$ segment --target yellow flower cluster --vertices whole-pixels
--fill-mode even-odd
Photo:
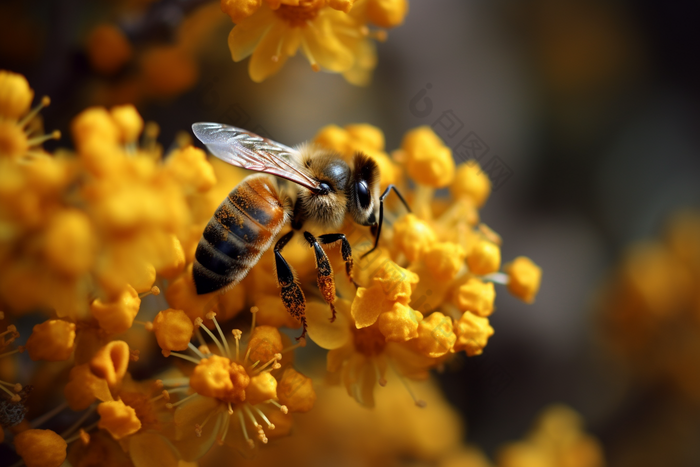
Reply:
[[[294,344],[279,328],[299,328],[301,323],[287,313],[279,296],[272,250],[265,253],[242,282],[224,293],[197,295],[191,275],[196,246],[216,207],[247,173],[219,162],[209,162],[203,152],[185,144],[163,157],[153,124],[145,124],[133,106],[92,107],[75,116],[70,127],[76,151],[59,150],[52,154],[2,154],[0,180],[0,303],[10,326],[0,336],[0,358],[25,351],[41,370],[39,389],[60,388],[66,403],[29,423],[24,418],[31,400],[31,387],[7,382],[0,364],[0,403],[10,416],[1,419],[26,465],[57,466],[66,460],[77,466],[106,460],[119,464],[178,466],[217,452],[241,451],[246,457],[272,439],[288,435],[297,421],[291,414],[316,411],[318,387],[336,405],[337,390],[326,388],[321,378],[309,378],[294,366],[295,351],[307,344],[303,339]],[[374,159],[381,169],[381,188],[399,187],[413,210],[410,214],[392,197],[386,198],[383,229],[376,250],[373,231],[348,222],[342,228],[353,248],[356,286],[347,276],[340,255],[328,254],[335,273],[337,320],[330,322],[328,302],[312,298],[306,308],[309,338],[325,351],[329,383],[343,383],[346,392],[339,417],[360,405],[401,412],[394,393],[398,391],[421,407],[434,402],[438,407],[427,416],[415,406],[404,421],[417,432],[433,426],[436,434],[425,439],[415,434],[392,438],[386,453],[409,449],[418,458],[436,460],[441,449],[458,446],[460,426],[429,384],[408,382],[427,379],[431,371],[463,351],[468,356],[480,355],[493,332],[488,319],[494,310],[495,282],[526,302],[532,302],[539,288],[541,270],[524,256],[502,267],[499,236],[479,221],[478,211],[491,191],[488,179],[475,164],[455,167],[450,151],[428,127],[408,132],[400,149],[388,154],[381,130],[365,124],[322,128],[313,142],[349,158],[359,150]],[[307,297],[319,298],[314,252],[301,242],[287,246],[284,253]],[[15,77],[0,93],[0,111],[21,116],[28,110],[27,94]],[[34,325],[25,347],[9,348],[20,336],[14,323],[33,311],[44,318]],[[39,427],[61,411],[83,412],[67,416],[78,420],[60,434]],[[130,366],[144,359],[156,370],[145,381],[133,381]],[[329,2],[325,6],[345,16],[348,2]],[[449,187],[452,198],[435,197],[435,189]],[[242,313],[249,308],[253,319],[249,327]],[[458,455],[483,459],[468,449]],[[314,428],[301,422],[298,430]],[[319,417],[329,417],[327,407]]]
[[[629,247],[607,283],[600,304],[602,325],[609,343],[617,353],[645,379],[663,381],[695,402],[700,402],[700,384],[696,370],[700,360],[700,296],[698,292],[700,284],[700,214],[696,211],[682,211],[671,217],[662,239],[642,241]]]
[[[392,227],[383,229],[379,247],[369,253],[373,239],[350,223],[345,228],[356,252],[356,280],[361,286],[355,291],[341,273],[336,275],[341,300],[337,301],[338,318],[333,324],[327,321],[327,307],[318,302],[310,304],[307,313],[310,338],[328,350],[327,367],[330,372],[337,373],[351,396],[363,405],[374,406],[374,386],[386,384],[386,373],[390,369],[409,379],[426,379],[430,369],[438,366],[457,352],[463,351],[469,356],[480,355],[493,331],[487,317],[493,312],[495,295],[494,282],[506,284],[510,292],[527,302],[532,302],[539,288],[541,269],[525,257],[517,258],[500,272],[500,237],[479,221],[477,208],[484,204],[490,190],[488,178],[474,163],[455,167],[451,152],[428,126],[409,131],[400,149],[390,156],[385,152],[383,135],[379,129],[366,125],[350,125],[345,128],[330,125],[319,132],[314,142],[349,157],[357,151],[365,152],[376,160],[381,169],[381,187],[391,184],[402,187],[414,212],[399,216],[404,208],[396,203],[389,203],[384,217],[394,219]],[[434,198],[434,189],[450,187],[454,200]],[[406,192],[409,184],[405,174],[410,176],[416,188]]]
[[[315,71],[325,70],[342,74],[351,83],[358,85],[367,85],[376,64],[376,52],[372,37],[383,41],[387,34],[382,30],[372,33],[367,25],[372,24],[382,28],[391,28],[401,24],[408,10],[408,0],[221,0],[221,8],[236,24],[229,36],[228,42],[233,61],[240,61],[250,56],[249,73],[252,81],[260,82],[279,71],[289,57],[294,56],[300,48]]]

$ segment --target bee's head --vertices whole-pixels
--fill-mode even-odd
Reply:
[[[379,213],[379,192],[380,174],[378,165],[374,160],[365,154],[358,152],[353,159],[353,166],[351,182],[349,186],[348,205],[348,211],[352,216],[354,221],[358,224],[368,226],[377,224]]]

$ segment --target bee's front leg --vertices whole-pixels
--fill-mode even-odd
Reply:
[[[314,252],[316,257],[317,269],[317,281],[319,289],[324,299],[330,306],[332,312],[331,323],[336,319],[336,311],[334,305],[336,298],[336,292],[332,268],[327,256],[317,240],[312,234],[307,231],[303,234],[310,246],[314,248]]]
[[[306,300],[301,288],[295,279],[293,270],[282,256],[281,251],[294,234],[294,229],[280,238],[275,245],[274,250],[278,283],[281,289],[280,294],[286,309],[292,316],[301,321],[303,329],[302,334],[297,340],[304,338],[306,334],[307,328],[305,313]]]
[[[341,240],[341,251],[342,257],[345,262],[346,269],[346,273],[349,279],[356,287],[360,287],[355,281],[353,277],[353,264],[352,249],[350,244],[344,234],[340,233],[336,233],[332,234],[325,234],[318,237],[319,244],[331,244]]]

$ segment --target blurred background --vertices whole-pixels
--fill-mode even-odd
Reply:
[[[581,413],[590,432],[601,440],[608,466],[700,466],[700,399],[673,387],[663,373],[645,374],[644,363],[614,351],[615,335],[607,332],[604,291],[633,241],[661,238],[666,220],[681,208],[698,208],[700,197],[700,62],[698,58],[700,35],[693,2],[565,0],[441,0],[412,0],[405,24],[389,32],[388,40],[378,45],[379,60],[372,83],[366,89],[350,85],[339,75],[312,72],[302,56],[289,61],[281,72],[258,85],[249,79],[246,62],[233,63],[226,42],[232,24],[216,3],[199,0],[135,0],[92,2],[83,0],[3,1],[0,5],[0,68],[25,74],[38,96],[51,95],[52,105],[42,113],[46,128],[62,130],[63,141],[46,143],[47,148],[70,145],[69,121],[86,106],[134,103],[145,118],[161,125],[160,142],[166,146],[195,121],[215,121],[243,127],[291,145],[308,140],[325,124],[371,123],[384,130],[388,149],[397,148],[407,129],[430,124],[458,156],[462,145],[476,140],[480,146],[476,156],[492,177],[494,192],[482,211],[483,221],[504,237],[503,259],[526,254],[545,271],[536,303],[530,307],[501,292],[491,322],[496,331],[483,355],[468,360],[438,376],[449,401],[463,414],[467,425],[466,439],[493,455],[503,443],[523,437],[537,413],[552,402],[564,402]],[[700,373],[700,357],[683,370]],[[125,44],[113,33],[116,27],[129,41]]]

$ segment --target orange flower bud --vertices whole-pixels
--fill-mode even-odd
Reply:
[[[184,270],[186,263],[185,254],[181,243],[175,235],[171,234],[168,237],[170,246],[165,264],[160,265],[157,271],[157,275],[170,280],[174,279]]]
[[[115,146],[119,143],[120,135],[120,131],[118,127],[107,110],[101,107],[92,107],[85,110],[73,119],[71,126],[73,137],[79,151],[90,141],[99,141],[102,146]]]
[[[378,151],[383,151],[385,146],[385,140],[383,132],[378,128],[372,125],[366,124],[351,124],[344,127],[349,137],[353,139],[352,144]]]
[[[508,288],[511,294],[528,303],[533,303],[539,289],[542,275],[542,269],[526,257],[518,257],[512,262],[503,267],[509,277]]]
[[[114,388],[120,385],[123,378],[127,370],[130,357],[129,345],[123,341],[112,341],[101,348],[93,357],[89,363],[91,372],[97,377],[105,379],[110,388]]]
[[[246,390],[246,402],[252,405],[264,402],[271,399],[277,399],[277,381],[267,370],[250,378],[250,384]]]
[[[104,402],[98,405],[97,411],[100,416],[98,427],[107,430],[114,438],[118,440],[135,433],[141,429],[141,422],[136,415],[136,411],[132,407],[125,405],[122,400]]]
[[[131,327],[140,307],[141,301],[135,289],[131,286],[127,285],[123,292],[113,301],[104,303],[99,298],[93,302],[90,307],[91,314],[98,322],[101,328],[110,334],[117,334],[125,332]]]
[[[25,77],[19,74],[3,70],[0,70],[0,116],[10,120],[17,120],[29,111],[30,106],[34,96],[34,93]]]
[[[406,256],[409,261],[413,262],[417,261],[425,250],[426,250],[436,242],[436,236],[432,228],[425,222],[421,220],[413,214],[409,213],[394,223],[394,242],[397,246]]]
[[[432,273],[434,280],[448,282],[454,279],[463,266],[466,255],[466,251],[459,245],[454,243],[444,242],[434,244],[428,247],[424,253],[423,258],[428,269]]]
[[[495,296],[495,289],[493,283],[489,282],[484,282],[477,278],[472,277],[459,287],[455,299],[455,303],[462,312],[468,311],[482,317],[489,316],[493,311]]]
[[[396,302],[391,310],[381,313],[377,321],[379,329],[385,337],[387,341],[403,342],[418,336],[418,326],[423,317],[421,313],[412,309],[407,305]]]
[[[409,8],[407,0],[369,0],[367,6],[367,16],[370,21],[380,27],[385,28],[392,28],[402,24]]]
[[[277,392],[280,403],[286,406],[290,412],[306,412],[312,409],[316,399],[316,396],[311,379],[296,371],[296,370],[288,366],[285,370],[278,384]]]
[[[471,273],[478,275],[485,275],[499,271],[501,260],[500,248],[492,242],[485,240],[481,240],[474,245],[467,256],[467,264]]]
[[[76,337],[75,324],[62,320],[49,320],[34,327],[31,335],[27,341],[26,345],[30,358],[35,361],[39,360],[50,361],[63,361],[69,359],[72,353]]]
[[[128,105],[117,106],[113,107],[110,112],[113,119],[120,131],[121,135],[121,140],[126,143],[131,143],[136,141],[143,130],[144,124],[143,119],[133,105],[127,104]]]
[[[439,312],[434,312],[420,322],[418,329],[418,337],[409,341],[415,350],[424,355],[433,358],[440,357],[451,351],[456,341],[456,336],[453,330],[453,326],[452,319]]]
[[[488,177],[476,162],[468,162],[460,165],[457,171],[455,179],[450,188],[452,196],[457,199],[464,197],[470,198],[475,203],[477,207],[483,206],[491,192],[491,183]]]
[[[447,186],[453,181],[455,174],[455,165],[450,148],[445,145],[429,126],[423,126],[407,132],[401,146],[405,154],[407,171],[411,178],[420,184],[436,188],[441,188]]]
[[[194,330],[194,325],[184,311],[171,309],[167,309],[158,313],[156,317],[153,321],[153,329],[158,343],[162,350],[164,356],[169,356],[171,351],[187,350],[187,349]]]
[[[221,8],[222,12],[228,15],[234,23],[238,23],[244,19],[252,15],[262,4],[262,0],[221,0]]]
[[[272,359],[283,350],[283,346],[281,336],[278,330],[271,326],[257,326],[254,330],[250,338],[246,351],[250,351],[249,357],[250,361],[254,362],[258,361],[262,364],[266,363]]]
[[[49,430],[30,429],[20,433],[15,437],[14,442],[17,454],[21,457],[27,467],[58,467],[65,461],[66,457],[67,443],[63,438],[53,431]]]
[[[464,350],[468,356],[480,355],[487,343],[488,339],[494,332],[493,328],[490,326],[488,318],[477,316],[469,312],[465,312],[460,319],[455,324],[455,332],[457,336],[457,340],[454,346],[454,352]]]

